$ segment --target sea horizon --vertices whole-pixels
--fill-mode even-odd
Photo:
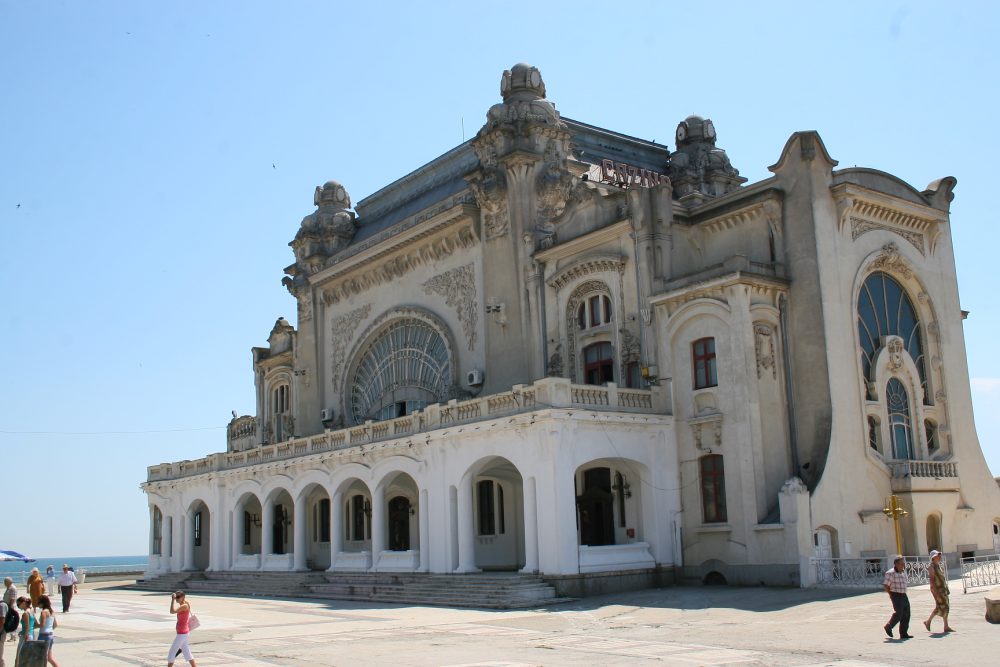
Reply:
[[[44,576],[47,565],[52,565],[58,574],[63,564],[68,564],[76,571],[137,565],[136,569],[145,569],[148,564],[148,554],[141,555],[115,556],[37,557],[34,562],[10,561],[0,562],[0,576],[5,577],[9,576],[13,578],[16,584],[23,583],[32,569],[37,567]]]

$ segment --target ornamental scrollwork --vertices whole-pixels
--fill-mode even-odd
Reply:
[[[754,326],[755,346],[757,370],[757,375],[759,379],[766,370],[770,369],[773,378],[776,378],[776,361],[774,340],[772,327],[765,323],[756,323]]]
[[[332,363],[331,376],[334,388],[338,386],[343,372],[347,345],[352,339],[354,333],[360,323],[367,318],[371,310],[372,306],[368,304],[342,315],[334,318],[332,322]]]
[[[474,265],[471,263],[464,266],[449,270],[430,279],[422,284],[424,292],[428,294],[436,294],[445,298],[446,303],[449,307],[454,308],[463,327],[469,350],[474,350],[477,334],[478,311],[476,301],[476,293]]]

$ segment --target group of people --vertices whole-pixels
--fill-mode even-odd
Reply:
[[[18,640],[15,663],[15,667],[20,659],[21,649],[28,640],[44,641],[47,645],[46,650],[48,664],[59,667],[52,654],[54,630],[58,625],[50,598],[58,587],[62,596],[62,608],[64,613],[68,612],[73,594],[77,591],[77,581],[74,571],[67,565],[63,565],[62,574],[56,577],[53,566],[49,565],[44,579],[37,568],[33,568],[26,582],[28,596],[18,596],[18,591],[10,577],[4,578],[4,591],[0,605],[0,619],[6,619],[11,610],[15,610],[19,615],[18,631],[7,633],[5,629],[0,628],[0,667],[6,667],[4,656],[6,643]]]
[[[912,638],[908,631],[911,613],[909,600],[906,592],[907,586],[907,578],[905,572],[905,560],[901,555],[894,559],[893,568],[884,573],[883,588],[889,594],[894,613],[884,627],[885,634],[892,639],[894,628],[899,625],[899,639],[904,640]],[[948,618],[950,609],[949,588],[941,552],[933,549],[930,553],[931,562],[928,566],[928,577],[935,606],[930,615],[923,623],[929,633],[931,629],[931,623],[936,615],[941,615],[944,625],[943,632],[950,633],[955,631],[949,624]]]

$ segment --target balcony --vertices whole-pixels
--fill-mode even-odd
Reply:
[[[224,470],[228,470],[408,437],[412,435],[469,423],[542,410],[570,408],[608,412],[648,414],[668,414],[664,390],[658,387],[648,390],[620,388],[613,384],[602,386],[573,384],[563,378],[546,378],[529,385],[515,385],[510,391],[461,401],[453,400],[443,404],[435,404],[406,416],[378,422],[368,421],[360,425],[239,451],[216,453],[198,460],[159,464],[148,468],[147,482],[164,481]],[[242,438],[257,437],[249,432],[249,422],[245,422]]]
[[[891,460],[887,462],[892,474],[892,493],[903,493],[933,491],[958,491],[960,484],[956,461],[908,460]]]

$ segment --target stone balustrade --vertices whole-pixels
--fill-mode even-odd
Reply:
[[[907,460],[896,460],[889,463],[894,478],[916,477],[923,478],[949,478],[958,477],[957,462],[951,461]]]
[[[297,438],[279,443],[213,454],[199,460],[160,464],[148,467],[147,481],[154,482],[249,466],[324,452],[343,449],[467,423],[550,408],[563,409],[572,408],[646,414],[669,414],[664,391],[659,386],[648,390],[619,388],[612,383],[604,386],[573,384],[564,378],[546,378],[529,385],[515,385],[510,391],[461,401],[453,400],[443,404],[434,404],[403,417],[377,422],[369,421],[357,426]]]

